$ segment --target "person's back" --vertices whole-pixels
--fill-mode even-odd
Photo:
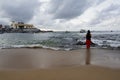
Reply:
[[[90,48],[91,40],[91,34],[89,29],[86,35],[86,48],[89,49]]]
[[[86,36],[86,40],[91,40],[91,34],[87,34]]]

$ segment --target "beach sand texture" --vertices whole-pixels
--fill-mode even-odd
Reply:
[[[46,70],[42,69],[35,70],[21,71],[0,71],[0,80],[120,80],[120,70],[104,68],[91,66],[80,66],[82,67],[68,68],[70,67],[65,68],[53,69],[44,69]]]
[[[112,54],[111,53],[119,54],[119,51],[115,50],[96,49],[91,49],[89,52],[85,49],[76,50],[68,51],[57,51],[46,49],[30,49],[25,48],[21,49],[1,49],[0,52],[0,80],[89,80],[120,80],[120,70],[119,63],[116,65],[113,64],[114,62],[111,64],[110,63],[102,66],[101,67],[97,64],[95,64],[94,60],[97,59],[92,57],[96,57],[98,56],[93,54],[97,53],[96,54],[108,53]],[[86,65],[86,54],[88,54],[88,53],[92,54],[87,57],[91,57],[87,60],[90,60],[89,65]],[[113,65],[115,66],[110,67],[105,65]],[[105,58],[107,57],[104,54]],[[95,61],[98,62],[99,64],[99,61]],[[109,59],[108,57],[107,59]],[[108,62],[107,60],[106,62]]]

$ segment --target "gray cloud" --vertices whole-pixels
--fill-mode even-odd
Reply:
[[[34,12],[36,8],[40,5],[38,1],[39,0],[14,0],[10,1],[12,0],[7,0],[7,2],[4,1],[2,4],[1,8],[4,12],[5,14],[3,15],[9,18],[12,20],[19,21],[27,22],[34,16]]]
[[[39,26],[39,28],[46,29],[65,30],[80,30],[81,28],[90,29],[90,27],[93,28],[95,27],[97,29],[102,29],[101,26],[108,27],[106,26],[111,26],[111,30],[113,25],[114,27],[114,29],[120,29],[120,28],[116,27],[119,26],[120,18],[120,0],[0,0],[0,23],[4,23],[5,24],[13,20],[17,21],[21,21],[31,23],[35,25]]]
[[[98,15],[97,17],[94,21],[93,20],[91,24],[94,25],[98,25],[104,22],[104,21],[108,21],[113,19],[114,18],[116,21],[120,16],[120,4],[117,4],[111,3],[113,4],[109,4],[111,5],[107,8],[103,10],[99,13],[99,17]],[[111,25],[113,24],[112,22]],[[119,3],[119,1],[117,2]],[[115,18],[116,18],[117,19],[115,19]],[[114,22],[115,22],[115,21],[114,20]],[[107,23],[106,24],[107,26]],[[110,23],[109,22],[109,24],[110,24]]]
[[[86,6],[90,4],[87,4],[87,1],[88,0],[51,0],[51,8],[50,13],[54,14],[54,18],[57,19],[71,19],[76,17],[82,14],[86,8]]]

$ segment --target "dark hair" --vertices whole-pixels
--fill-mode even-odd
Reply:
[[[89,40],[91,40],[91,34],[90,30],[88,30],[86,35],[86,39]]]

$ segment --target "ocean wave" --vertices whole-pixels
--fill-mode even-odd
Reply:
[[[82,48],[86,48],[85,43],[85,34],[79,33],[59,33],[55,32],[57,33],[45,34],[46,33],[42,34],[43,33],[39,34],[8,34],[0,35],[0,47],[1,49],[6,48],[44,48],[56,50],[73,50]],[[112,34],[96,33],[92,33],[92,39],[93,45],[92,43],[91,48],[101,48],[116,49],[120,49],[120,35],[118,34]]]
[[[38,44],[33,44],[35,45],[14,45],[8,46],[0,47],[0,49],[10,49],[23,48],[31,48],[29,49],[33,48],[31,49],[38,49],[36,48],[40,49],[39,48],[43,49],[41,48],[45,49],[58,50],[63,50],[68,51],[72,50],[83,49],[87,47],[84,45],[80,46],[82,45],[78,45],[76,46],[74,45],[70,47],[65,47],[67,48],[63,47],[52,47]],[[96,46],[91,46],[91,48],[98,48],[111,49],[113,50],[114,49],[120,50],[120,46],[115,47],[108,45],[98,45]]]
[[[31,48],[29,49],[34,48],[32,49],[39,48],[47,49],[58,50],[64,50],[68,51],[72,49],[68,48],[62,48],[54,47],[50,47],[42,45],[10,45],[12,46],[0,47],[0,49],[10,49],[23,48]]]

